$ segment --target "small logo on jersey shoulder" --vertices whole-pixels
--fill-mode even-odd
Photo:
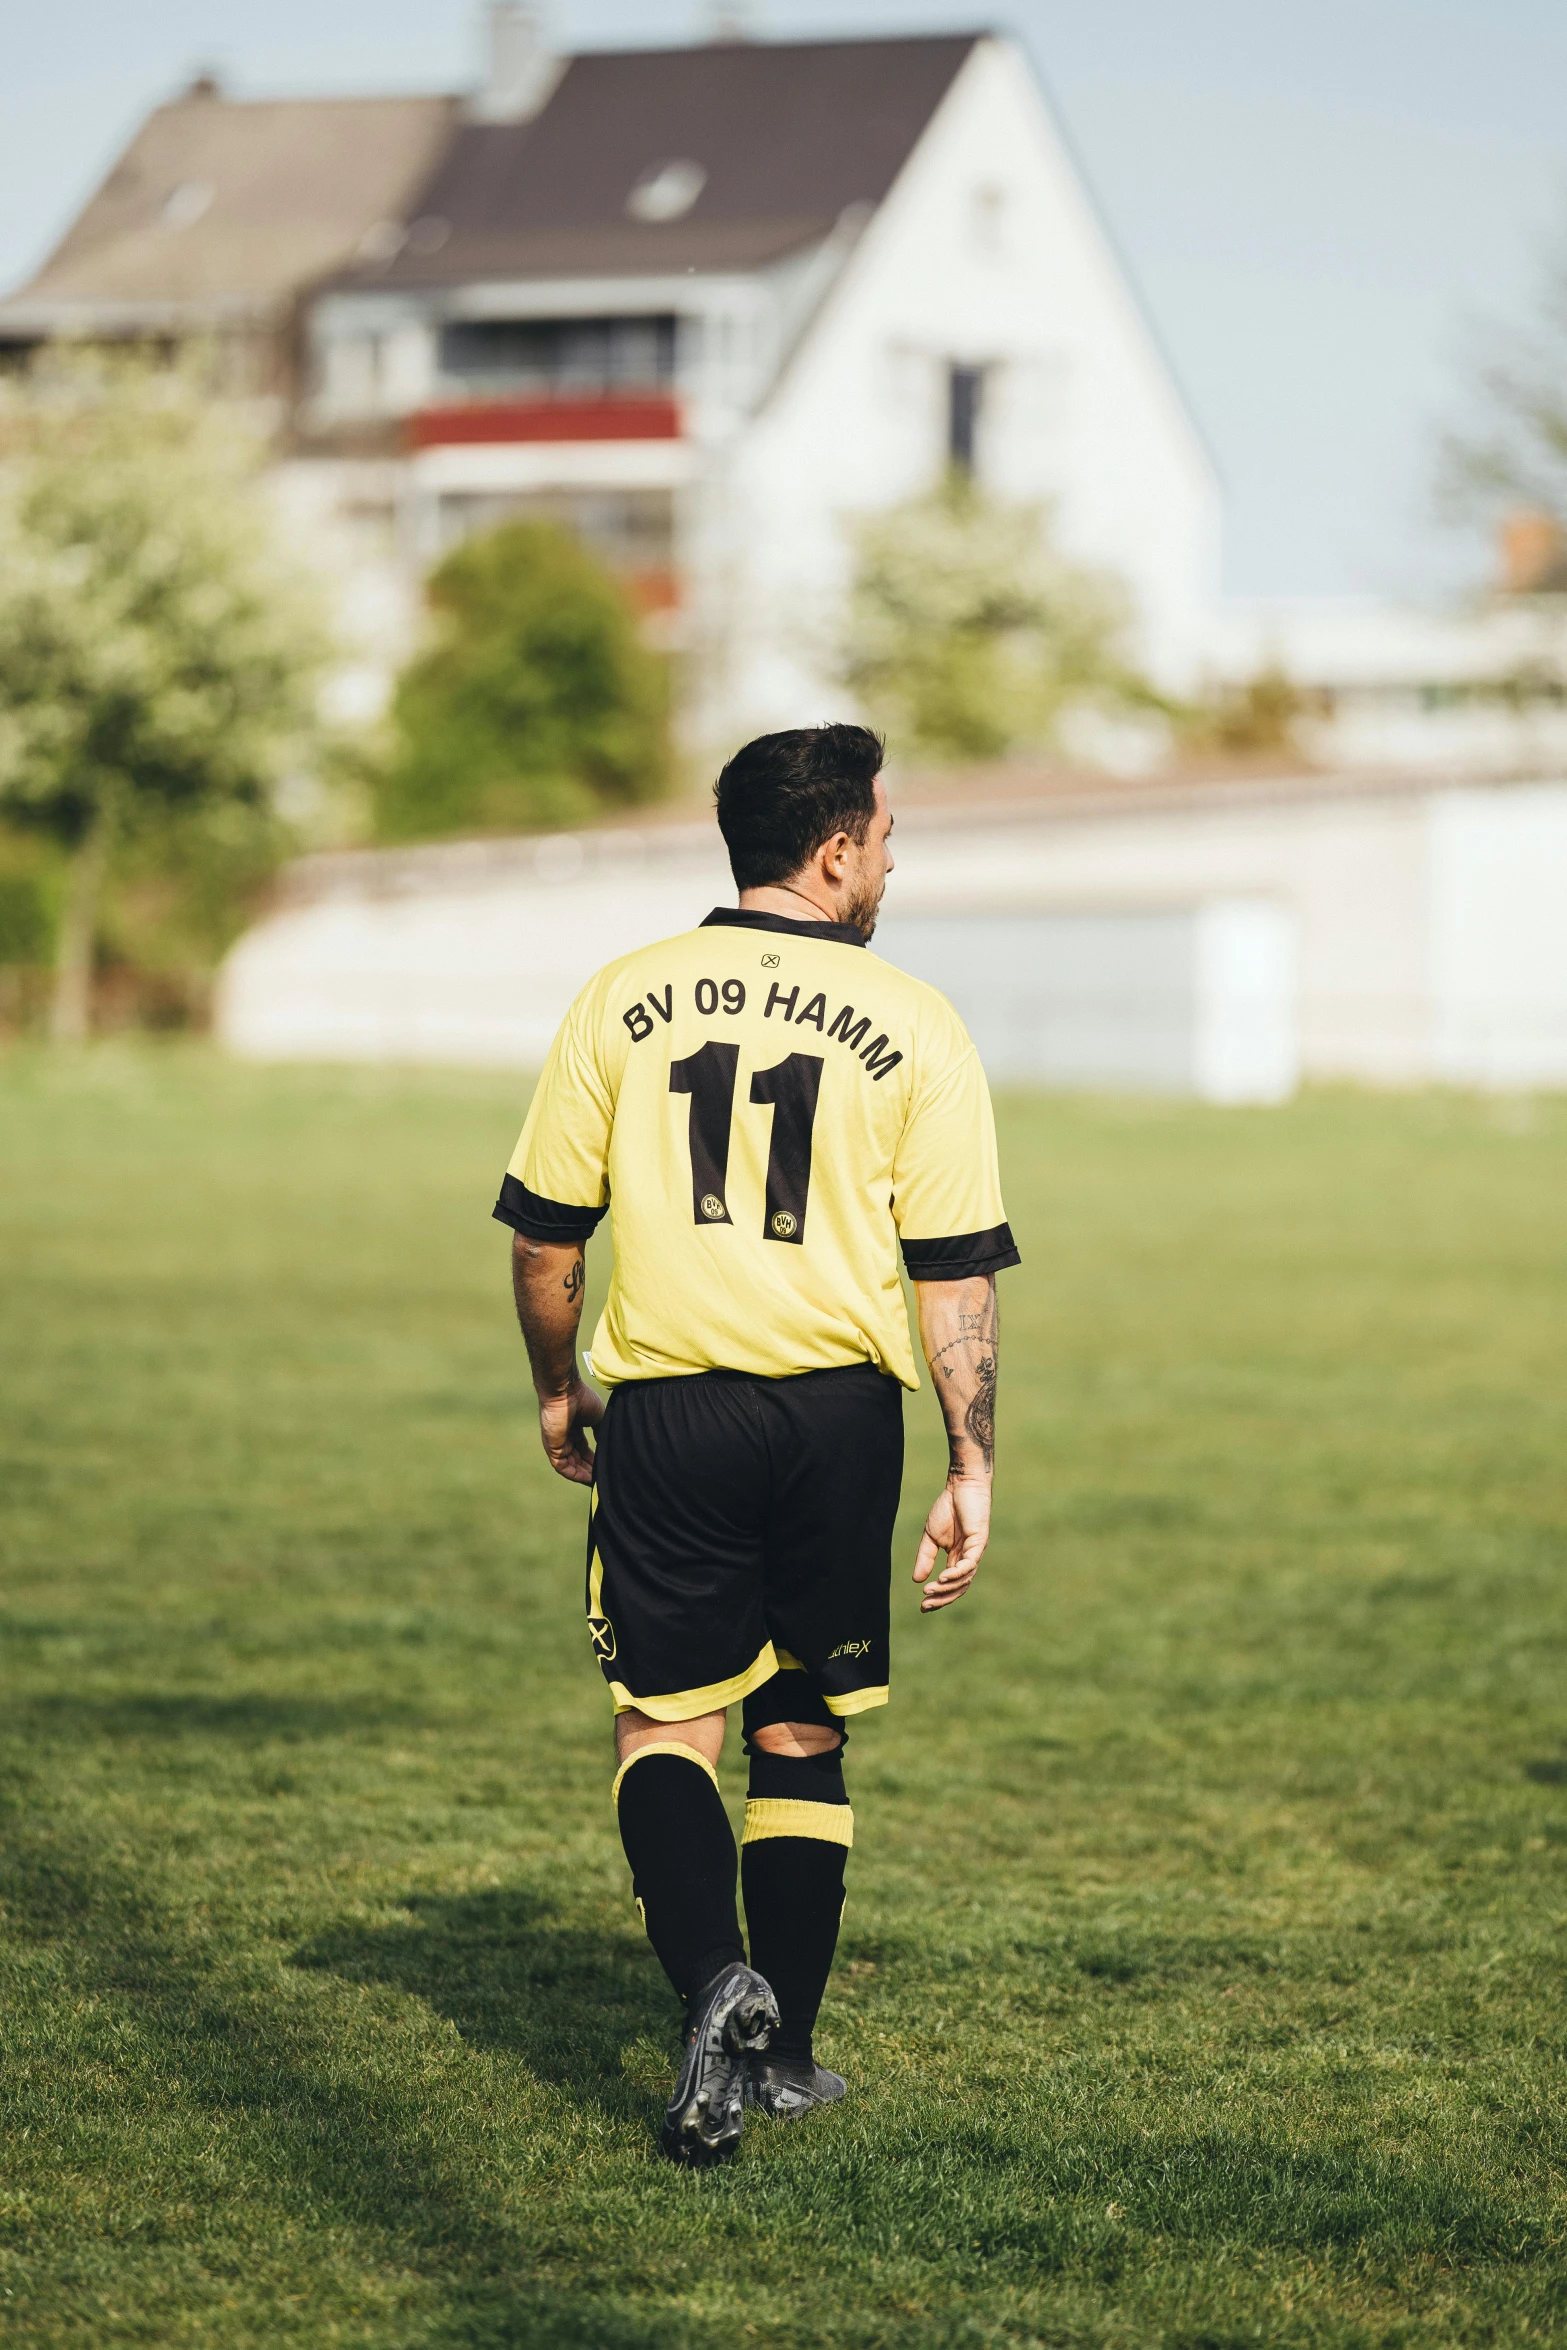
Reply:
[[[700,1205],[702,1214],[710,1220],[721,1220],[726,1214],[725,1203],[716,1194],[708,1193],[701,1198]]]
[[[771,1231],[782,1240],[792,1238],[798,1229],[798,1219],[788,1210],[779,1210],[771,1217]]]
[[[618,1645],[614,1629],[608,1618],[591,1614],[587,1619],[589,1633],[595,1655],[600,1662],[607,1663],[616,1659]]]
[[[761,967],[770,969],[779,967],[782,958],[776,953],[769,953],[761,956]]]

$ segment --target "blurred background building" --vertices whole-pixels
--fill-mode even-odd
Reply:
[[[0,307],[0,334],[16,347],[55,337],[211,339],[226,382],[274,403],[280,493],[346,582],[364,661],[346,702],[373,708],[411,644],[424,572],[461,537],[519,513],[562,519],[624,575],[664,641],[690,656],[685,725],[698,743],[793,720],[835,692],[821,615],[845,584],[844,518],[918,494],[951,463],[1005,499],[1051,501],[1064,548],[1126,581],[1137,617],[1136,653],[1153,676],[1178,689],[1197,679],[1218,590],[1219,494],[1209,459],[1019,50],[995,36],[792,44],[721,41],[668,51],[550,55],[533,9],[502,0],[489,9],[489,79],[469,99],[232,102],[206,76],[150,118],[33,282]]]
[[[747,733],[822,717],[846,698],[836,621],[851,590],[857,525],[965,483],[998,510],[1038,509],[1064,562],[1116,590],[1128,697],[1067,712],[1053,759],[908,785],[896,909],[878,944],[953,993],[1000,1075],[1191,1089],[1215,1099],[1278,1099],[1301,1075],[1567,1083],[1567,617],[1567,555],[1549,513],[1510,516],[1496,595],[1439,612],[1361,598],[1227,602],[1220,593],[1221,491],[1202,439],[1021,49],[997,33],[778,43],[725,38],[659,50],[555,54],[534,6],[494,0],[483,82],[465,95],[241,102],[205,74],[147,119],[40,271],[0,306],[0,347],[16,361],[62,346],[189,350],[266,428],[271,492],[334,599],[340,646],[328,702],[342,723],[377,722],[423,633],[425,580],[452,550],[512,519],[556,522],[621,580],[648,643],[677,662],[679,742],[696,766]],[[726,885],[713,840],[675,823],[529,843],[367,850],[308,860],[230,962],[218,1000],[222,1033],[245,1052],[531,1060],[594,961],[699,916]]]

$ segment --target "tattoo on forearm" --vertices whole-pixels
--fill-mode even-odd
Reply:
[[[579,1261],[571,1266],[563,1282],[563,1288],[568,1299],[575,1303],[580,1297],[585,1285],[585,1273],[583,1264]]]
[[[956,1333],[928,1354],[948,1429],[952,1475],[973,1474],[973,1450],[978,1449],[986,1474],[993,1472],[996,1398],[999,1358],[999,1308],[993,1280],[981,1308],[956,1312]]]
[[[965,1415],[964,1426],[970,1438],[980,1449],[987,1470],[992,1470],[994,1459],[995,1411],[997,1379],[997,1357],[992,1354],[982,1358],[977,1367],[978,1386]]]

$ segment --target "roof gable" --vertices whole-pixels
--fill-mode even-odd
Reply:
[[[388,288],[438,286],[478,277],[585,272],[630,274],[759,266],[825,236],[847,207],[882,201],[980,35],[803,43],[725,43],[678,50],[592,53],[572,59],[542,113],[528,123],[462,124],[412,209],[417,231],[395,259],[351,272],[350,283]],[[664,164],[698,165],[700,189],[677,219],[637,219],[627,209],[632,190]]]
[[[455,100],[439,97],[231,102],[198,87],[184,98],[154,110],[35,278],[0,311],[38,311],[55,305],[91,311],[123,306],[268,304],[349,261],[374,223],[400,218],[446,142],[457,109]]]

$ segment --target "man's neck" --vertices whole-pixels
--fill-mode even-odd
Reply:
[[[843,921],[843,915],[837,907],[793,885],[768,885],[763,887],[742,890],[739,895],[739,909],[770,913],[798,920],[837,924]]]

